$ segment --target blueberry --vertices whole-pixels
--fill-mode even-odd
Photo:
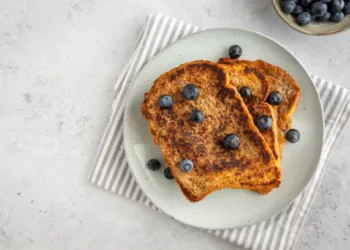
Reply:
[[[223,143],[225,148],[230,149],[236,149],[238,148],[240,144],[240,140],[238,136],[234,134],[231,134],[229,135],[224,138],[224,142]]]
[[[296,20],[299,25],[301,26],[305,26],[310,23],[312,18],[310,14],[311,13],[304,12],[298,15]]]
[[[315,2],[314,4],[313,2],[311,9],[312,15],[316,17],[320,17],[324,15],[327,11],[327,5],[325,3],[319,2]]]
[[[300,5],[296,5],[296,6],[293,12],[292,13],[293,16],[297,16],[303,12],[303,7]]]
[[[336,12],[332,14],[330,20],[335,22],[339,22],[343,20],[344,19],[344,15],[343,12],[339,11],[340,12]]]
[[[272,105],[280,105],[282,103],[283,99],[282,95],[278,92],[276,91],[274,91],[270,93],[267,99],[267,102]]]
[[[299,141],[300,139],[300,132],[298,130],[294,129],[289,129],[291,130],[287,131],[286,135],[285,135],[287,140],[292,143],[295,143]]]
[[[239,91],[240,95],[244,98],[246,98],[250,99],[252,95],[251,96],[251,92],[249,88],[245,86],[243,87],[241,87]]]
[[[289,1],[283,1],[281,7],[283,12],[287,14],[291,14],[294,10],[296,6],[296,5],[295,1],[291,0],[287,0]]]
[[[192,111],[190,115],[190,119],[195,122],[198,123],[202,123],[204,120],[204,115],[203,111],[196,109],[192,110]]]
[[[350,1],[348,2],[346,2],[344,8],[343,7],[343,12],[345,15],[350,14]]]
[[[311,11],[311,8],[309,7],[307,8],[306,9],[305,7],[304,12],[309,13],[311,17],[311,21],[315,20],[316,18],[317,17],[313,15]]]
[[[242,54],[242,48],[238,45],[232,45],[229,49],[229,55],[231,59],[238,59]]]
[[[167,167],[164,171],[164,174],[165,178],[166,178],[170,180],[174,178],[172,174],[170,169],[168,168]]]
[[[310,6],[312,2],[312,0],[300,0],[300,2],[301,6],[305,8],[306,7]]]
[[[311,16],[311,8],[307,7],[308,8],[304,8],[304,12],[306,12],[310,14]]]
[[[188,100],[195,100],[199,94],[199,90],[196,86],[192,84],[189,84],[184,87],[182,92],[184,97]]]
[[[156,159],[152,159],[150,160],[149,160],[147,165],[148,169],[155,171],[159,170],[161,166],[160,162]]]
[[[194,165],[192,161],[187,159],[186,159],[182,161],[181,162],[180,164],[180,168],[183,172],[188,173],[186,172],[191,172],[193,169]]]
[[[325,15],[321,16],[322,17],[317,17],[316,20],[319,21],[326,21],[330,19],[331,15],[331,13],[327,12],[326,11]]]
[[[263,115],[259,116],[256,120],[256,125],[260,131],[269,130],[267,129],[271,128],[272,124],[272,120],[269,116],[265,115]]]
[[[331,4],[331,11],[333,12],[337,12],[341,11],[344,7],[345,6],[345,2],[342,0],[333,0]]]
[[[168,109],[172,107],[173,103],[172,97],[167,95],[163,95],[165,96],[161,96],[159,99],[159,107],[164,109]]]

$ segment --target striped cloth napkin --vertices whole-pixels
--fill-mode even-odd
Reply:
[[[143,204],[154,209],[157,209],[143,193],[132,174],[125,157],[122,134],[123,112],[126,92],[130,82],[145,64],[156,54],[175,41],[200,30],[197,26],[185,22],[159,13],[149,15],[134,49],[134,53],[119,77],[115,86],[116,94],[112,104],[112,112],[106,129],[103,136],[92,168],[87,180],[98,186]],[[312,180],[305,191],[288,207],[277,215],[259,224],[233,229],[209,231],[209,233],[247,249],[279,249],[284,250],[292,248],[301,229],[321,181],[322,174],[326,160],[336,140],[350,116],[348,90],[324,80],[316,76],[311,76],[321,98],[325,120],[325,138],[324,149],[321,161]]]

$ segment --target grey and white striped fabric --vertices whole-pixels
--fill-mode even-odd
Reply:
[[[103,136],[92,168],[88,178],[90,182],[98,186],[143,204],[156,210],[156,208],[140,189],[127,164],[122,139],[122,117],[126,93],[129,83],[135,75],[147,62],[152,57],[167,46],[175,41],[200,30],[197,26],[160,14],[150,14],[137,43],[133,55],[122,72],[115,86],[116,94],[112,104],[112,111],[109,122]],[[336,140],[349,118],[350,114],[348,91],[338,85],[333,84],[315,76],[311,76],[321,98],[325,116],[325,143],[321,163],[307,189],[285,210],[270,219],[259,224],[235,229],[208,231],[209,233],[247,249],[292,249],[298,234],[302,226],[321,181],[322,174],[326,160]]]

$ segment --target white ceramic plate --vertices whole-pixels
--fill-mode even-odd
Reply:
[[[312,82],[301,63],[288,51],[275,41],[263,35],[245,30],[229,29],[214,29],[200,32],[175,43],[159,54],[146,65],[135,80],[128,94],[124,116],[124,141],[127,159],[135,177],[145,193],[154,204],[166,214],[186,224],[200,228],[213,229],[224,229],[247,225],[265,220],[276,214],[292,202],[305,187],[315,172],[321,153],[324,129],[322,109],[318,95]],[[298,129],[301,134],[301,140],[296,144],[286,143],[282,160],[283,176],[282,185],[267,195],[260,195],[247,190],[237,190],[227,189],[213,193],[200,202],[191,203],[185,198],[174,180],[170,181],[164,178],[163,174],[164,166],[160,171],[154,172],[146,168],[147,161],[152,158],[163,159],[160,151],[153,141],[148,128],[148,124],[142,116],[140,108],[145,92],[148,92],[157,77],[167,71],[183,63],[200,59],[216,61],[221,57],[227,57],[228,48],[233,44],[239,44],[243,51],[242,59],[254,60],[261,59],[281,67],[290,73],[300,85],[302,92],[299,107],[294,117],[293,127]]]

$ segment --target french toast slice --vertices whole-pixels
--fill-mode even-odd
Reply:
[[[279,143],[277,121],[274,112],[273,108],[269,105],[265,103],[265,101],[269,93],[269,83],[265,74],[265,73],[255,67],[252,62],[248,61],[227,59],[228,58],[223,58],[219,60],[219,63],[223,64],[227,69],[229,77],[229,83],[235,87],[239,90],[243,87],[248,87],[251,92],[251,98],[243,98],[254,121],[261,115],[268,115],[272,120],[272,125],[270,129],[264,131],[260,131],[265,140],[272,151],[274,155],[276,161],[279,161],[281,158],[279,147]]]
[[[160,76],[154,83],[150,91],[146,95],[141,107],[142,114],[149,122],[149,126],[155,144],[158,144],[166,162],[186,198],[193,203],[201,200],[214,191],[226,188],[243,189],[260,189],[266,193],[279,186],[281,182],[281,172],[269,147],[256,127],[252,118],[237,89],[229,83],[228,72],[222,65],[208,61],[194,61],[182,65]],[[199,95],[196,100],[190,101],[185,99],[182,94],[183,88],[190,83],[194,84],[199,90]],[[240,138],[240,146],[235,150],[223,148],[223,141],[226,136],[234,133]],[[163,109],[159,107],[158,100],[162,95],[170,95],[174,103],[170,109]],[[193,109],[199,109],[203,111],[205,116],[203,123],[196,123],[190,120],[190,114]],[[193,160],[194,166],[192,172],[182,172],[180,168],[180,162],[185,159]]]
[[[295,112],[297,108],[300,101],[300,97],[301,91],[299,86],[293,78],[286,71],[279,67],[266,62],[262,60],[251,61],[243,60],[236,60],[228,58],[221,58],[218,63],[231,64],[235,64],[238,62],[245,64],[254,66],[261,71],[265,73],[269,83],[269,89],[270,93],[274,91],[278,91],[283,96],[283,100],[281,104],[277,106],[272,106],[274,110],[277,121],[278,129],[278,141],[280,153],[281,157],[285,141],[285,131],[291,128],[292,122],[292,116]]]
[[[256,66],[263,71],[264,71],[269,80],[270,86],[270,92],[277,91],[282,94],[283,98],[283,102],[277,106],[273,106],[275,110],[278,117],[278,126],[282,132],[280,138],[280,143],[282,144],[282,148],[285,141],[285,137],[284,135],[285,131],[291,128],[292,122],[292,116],[295,112],[299,104],[300,100],[301,90],[299,86],[296,81],[292,78],[290,74],[281,68],[275,65],[273,65],[262,60],[258,60],[254,62]]]

